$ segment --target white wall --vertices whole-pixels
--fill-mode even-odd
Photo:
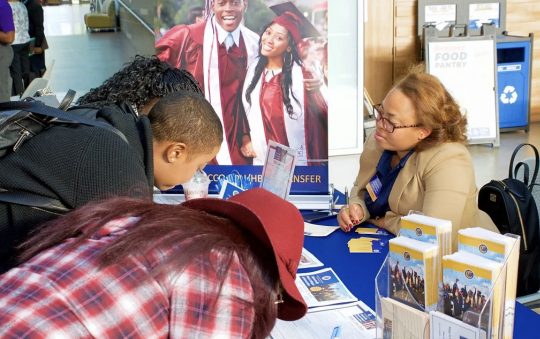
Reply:
[[[329,22],[328,26],[329,48],[329,148],[330,152],[329,165],[329,182],[334,184],[335,188],[344,193],[345,186],[350,190],[359,169],[359,158],[363,145],[363,46],[364,0],[349,0],[333,1],[329,0]]]

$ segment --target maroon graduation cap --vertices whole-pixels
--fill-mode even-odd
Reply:
[[[270,6],[270,9],[278,16],[279,16],[287,12],[292,13],[293,17],[297,18],[297,22],[299,26],[300,33],[302,38],[318,37],[322,34],[318,31],[315,27],[291,1],[281,3]]]

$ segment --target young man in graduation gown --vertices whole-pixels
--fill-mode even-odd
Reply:
[[[177,25],[167,32],[156,44],[156,53],[159,58],[178,68],[185,69],[194,75],[222,122],[224,129],[224,140],[221,149],[215,159],[218,164],[228,165],[251,164],[251,159],[243,156],[240,151],[242,136],[240,131],[245,130],[246,119],[238,115],[238,110],[234,105],[238,103],[237,96],[242,90],[247,68],[258,54],[259,36],[242,24],[243,17],[248,5],[248,0],[207,0],[206,7],[210,13],[204,22],[188,25]]]

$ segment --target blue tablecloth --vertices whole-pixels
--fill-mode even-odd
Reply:
[[[361,236],[353,231],[346,233],[338,229],[330,235],[326,237],[305,237],[304,247],[312,253],[327,267],[331,267],[355,296],[375,311],[375,278],[387,254],[388,246],[386,245],[381,253],[350,253],[347,244],[350,239],[357,238]],[[516,302],[516,311],[514,331],[514,338],[519,339],[540,338],[540,315],[520,304]],[[336,218],[316,222],[321,225],[337,225]],[[391,236],[372,236],[384,239],[386,243]],[[313,271],[314,269],[299,270],[299,272]]]

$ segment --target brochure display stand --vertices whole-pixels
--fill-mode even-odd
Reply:
[[[438,283],[438,299],[437,306],[435,311],[427,309],[419,302],[415,302],[418,298],[418,290],[414,282],[409,280],[408,274],[411,270],[401,262],[397,264],[392,259],[390,253],[383,263],[375,279],[376,327],[376,338],[437,338],[462,337],[479,339],[484,338],[512,338],[515,310],[515,287],[513,283],[517,274],[517,266],[515,260],[519,255],[519,237],[511,234],[505,235],[517,239],[503,262],[498,264],[501,268],[488,285],[483,286],[487,292],[483,293],[475,293],[481,289],[473,289],[474,269],[464,271],[465,277],[453,286],[444,281],[444,272],[443,281]],[[477,298],[473,301],[467,299],[467,294],[462,292],[470,290],[468,297]]]

